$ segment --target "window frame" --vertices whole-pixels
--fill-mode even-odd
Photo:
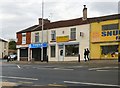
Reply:
[[[39,33],[40,32],[36,32],[35,35],[35,43],[39,43],[40,38]]]
[[[113,24],[102,25],[102,30],[114,30],[119,29],[119,24],[117,23]]]
[[[76,28],[71,28],[70,31],[70,40],[75,40],[76,38]]]
[[[50,46],[50,51],[51,53],[50,53],[50,56],[52,58],[56,57],[56,46],[55,45]],[[54,49],[54,51],[52,52],[52,49]],[[54,54],[51,54],[54,53]],[[55,47],[53,48],[53,47]]]
[[[51,41],[55,41],[56,39],[56,31],[55,30],[51,30]]]
[[[71,44],[71,45],[65,45],[65,57],[77,57],[79,53],[79,44]],[[73,52],[73,51],[76,51],[76,50],[73,50],[73,49],[75,49],[74,47],[76,47],[77,46],[78,49],[77,54],[74,55],[67,55],[66,53],[67,53],[67,48],[68,48],[68,46],[72,46],[72,50],[68,50],[68,51],[72,51],[72,53],[75,53],[75,52]],[[69,48],[70,49],[70,48]],[[71,52],[70,53],[71,53]]]
[[[22,33],[22,44],[26,44],[26,33]]]

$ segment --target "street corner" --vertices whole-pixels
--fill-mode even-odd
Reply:
[[[16,86],[18,86],[18,84],[17,83],[9,82],[0,82],[0,87],[3,88],[12,88]]]

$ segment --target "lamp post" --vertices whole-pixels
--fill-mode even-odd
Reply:
[[[120,39],[118,41],[119,46],[118,44],[118,62],[120,62]],[[118,3],[118,14],[119,14],[120,14],[120,7],[119,9],[120,5],[120,0]],[[118,15],[118,25],[119,23],[118,27],[120,31],[120,22],[119,15]],[[120,35],[118,36],[120,37]]]
[[[44,14],[44,0],[42,0],[42,34],[41,45],[42,45],[41,48],[41,61],[43,61],[43,34],[44,24],[43,20]]]

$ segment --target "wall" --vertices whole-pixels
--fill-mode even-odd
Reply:
[[[63,42],[59,42],[57,43],[56,41],[52,42],[54,41],[51,41],[51,32],[52,30],[56,30],[56,36],[69,36],[69,40],[70,38],[70,29],[72,28],[76,28],[76,40],[72,41],[67,41],[71,43],[74,42],[78,42],[79,44],[79,52],[81,56],[81,60],[84,60],[84,50],[85,48],[89,48],[89,42],[90,40],[89,35],[90,25],[88,24],[84,24],[86,25],[80,25],[68,27],[57,28],[48,30],[48,40],[49,44],[50,44],[48,48],[49,48],[48,50],[49,50],[48,52],[50,60],[53,61],[58,61],[58,44],[61,43]],[[56,47],[56,57],[55,58],[51,58],[50,56],[51,52],[50,53],[50,45],[55,45]],[[76,57],[64,57],[64,61],[74,61],[78,60],[78,59],[77,55]],[[83,36],[80,36],[80,32],[84,33],[83,34]]]
[[[35,43],[35,33],[38,33],[39,32],[39,41],[41,44],[42,40],[42,31],[34,31],[35,32],[31,32],[31,43]],[[43,33],[43,42],[48,42],[48,30],[44,30]]]
[[[6,55],[8,55],[8,42],[2,41],[0,39],[0,58],[2,58],[2,51],[3,53],[3,57]],[[6,43],[6,44],[5,45],[5,43]],[[5,47],[6,47],[6,48],[5,49]]]
[[[119,23],[118,22],[118,20],[109,20],[107,21],[97,22],[91,23],[91,30],[90,34],[91,38],[90,36],[91,39],[90,44],[91,42],[90,46],[91,44],[91,59],[102,59],[101,56],[101,52],[100,45],[112,45],[110,44],[114,45],[115,43],[115,46],[118,41],[116,39],[116,35],[108,36],[102,36],[102,25],[113,24]],[[109,31],[108,29],[107,31]]]
[[[22,33],[18,33],[17,35],[16,33],[17,39],[17,45],[21,45],[22,43]]]

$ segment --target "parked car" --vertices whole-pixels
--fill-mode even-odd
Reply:
[[[9,60],[10,58],[10,61],[17,60],[17,55],[15,54],[10,54],[8,57]]]

